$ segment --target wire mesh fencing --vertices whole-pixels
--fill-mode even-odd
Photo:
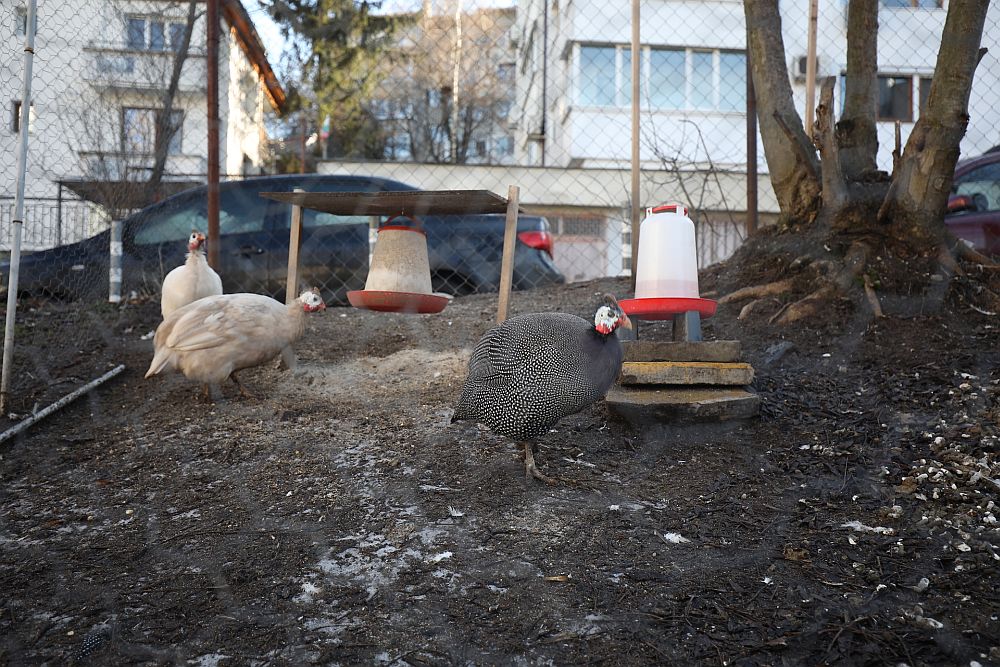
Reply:
[[[386,5],[379,11],[394,18],[381,36],[380,52],[359,63],[351,104],[326,102],[314,70],[290,64],[279,43],[264,42],[252,23],[268,20],[259,4],[223,0],[220,68],[223,186],[220,271],[227,289],[283,295],[289,209],[258,197],[266,185],[249,177],[303,168],[318,172],[299,183],[307,189],[340,188],[334,176],[357,176],[352,188],[487,189],[504,195],[509,185],[520,186],[522,215],[515,280],[516,289],[627,274],[631,269],[631,174],[633,71],[638,71],[639,206],[675,201],[686,204],[697,228],[700,267],[727,258],[746,237],[749,160],[746,31],[741,3],[641,2],[637,68],[633,68],[631,7],[584,1],[525,0],[512,5],[465,1]],[[107,290],[110,221],[123,219],[124,293],[155,299],[164,274],[183,261],[187,234],[208,228],[204,188],[207,154],[205,7],[189,0],[88,0],[82,3],[48,0],[39,4],[30,127],[23,292],[27,295],[102,298]],[[895,2],[880,4],[878,132],[880,168],[890,169],[897,122],[904,143],[929,93],[946,8],[935,2]],[[378,225],[386,221],[307,214],[302,275],[318,283],[332,302],[363,284]],[[476,228],[459,221],[423,221],[435,230],[427,236],[434,288],[458,295],[496,289],[498,250],[497,222],[484,217]],[[8,249],[26,10],[20,0],[2,0],[0,81],[7,120],[0,138],[0,250]],[[1000,69],[989,54],[980,65],[970,103],[971,119],[962,156],[977,155],[998,144],[991,98]],[[817,16],[816,73],[837,78],[839,99],[846,63],[846,9],[826,2]],[[808,5],[781,5],[790,85],[803,117],[806,105]],[[756,147],[757,213],[764,224],[777,215],[762,147]],[[993,180],[986,173],[967,176],[964,187],[987,212],[1000,206],[986,189]],[[991,10],[983,45],[997,52],[997,10]],[[288,105],[286,88],[300,92],[298,108]]]

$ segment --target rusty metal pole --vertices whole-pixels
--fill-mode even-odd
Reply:
[[[220,138],[219,133],[219,99],[218,90],[219,68],[219,0],[207,0],[206,25],[207,35],[207,123],[208,127],[207,168],[208,262],[214,269],[219,269],[220,232],[219,227]]]
[[[753,70],[748,41],[746,82],[747,98],[746,106],[747,156],[747,192],[745,229],[747,238],[756,231],[758,226],[758,188],[757,135],[757,116],[755,90],[752,74]]]
[[[639,0],[632,0],[631,66],[632,78],[632,101],[631,118],[632,126],[631,149],[631,279],[633,292],[635,288],[640,224],[641,220],[639,126],[640,83],[639,79],[640,67],[640,5]]]

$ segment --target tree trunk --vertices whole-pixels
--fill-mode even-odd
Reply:
[[[866,173],[874,173],[877,169],[876,157],[878,145],[876,127],[876,117],[878,94],[877,67],[878,0],[850,0],[848,7],[847,30],[847,58],[843,113],[837,125],[837,134],[841,168],[847,181],[858,181]]]
[[[989,3],[982,0],[950,0],[932,84],[927,104],[908,139],[885,201],[879,213],[879,220],[892,219],[897,239],[907,239],[929,249],[943,241],[945,230],[943,219],[963,136],[969,123],[968,106],[974,72],[984,52],[979,49]]]
[[[171,120],[174,102],[179,86],[179,81],[183,67],[188,55],[193,28],[196,18],[197,0],[189,0],[187,18],[181,45],[177,46],[171,45],[174,51],[170,80],[162,99],[162,108],[156,117],[154,163],[148,182],[149,192],[155,196],[159,189],[166,166],[170,143],[177,130]]]
[[[819,161],[810,140],[806,135],[800,117],[795,108],[785,59],[778,0],[744,0],[748,34],[748,56],[751,61],[761,136],[773,186],[783,217],[805,222],[814,218],[819,208],[820,200]]]

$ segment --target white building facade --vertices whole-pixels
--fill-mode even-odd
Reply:
[[[519,133],[516,144],[523,165],[606,167],[630,162],[631,154],[631,13],[628,4],[590,0],[526,0],[519,4],[519,95],[516,112]],[[740,0],[643,0],[641,7],[641,116],[640,157],[644,168],[699,166],[746,170],[746,40],[743,4]],[[890,170],[896,120],[900,121],[904,144],[929,90],[947,9],[947,0],[882,0],[879,13],[879,166]],[[962,156],[977,155],[1000,143],[1000,111],[993,95],[1000,78],[1000,66],[989,64],[989,55],[977,72],[970,105],[970,126],[962,145]],[[841,84],[846,67],[847,0],[819,3],[817,39],[817,77],[835,76]],[[806,94],[804,68],[807,40],[808,2],[781,1],[783,37],[796,106],[804,116]],[[1000,51],[1000,6],[991,6],[982,42],[991,55]],[[766,171],[762,148],[758,146],[759,168]],[[838,85],[836,105],[841,105]]]
[[[188,25],[188,0],[38,0],[26,195],[33,201],[25,216],[51,217],[55,206],[64,225],[66,185],[105,181],[141,181],[148,179],[158,141],[156,120],[162,112],[175,58]],[[286,99],[248,14],[238,0],[221,0],[219,54],[220,171],[224,175],[261,173],[265,156],[264,112],[267,106],[279,111]],[[207,169],[207,80],[205,3],[198,2],[189,46],[172,103],[170,123],[177,129],[168,143],[164,182],[203,183]],[[0,224],[9,222],[10,198],[14,196],[23,59],[25,8],[23,0],[0,0],[0,100],[4,119],[0,139]],[[34,246],[73,241],[63,235],[46,242],[36,238]],[[27,247],[32,247],[32,229],[44,226],[25,224]]]

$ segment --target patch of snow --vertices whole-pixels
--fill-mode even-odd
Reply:
[[[841,528],[845,528],[860,532],[873,533],[887,535],[891,535],[895,534],[895,530],[891,528],[876,526],[874,527],[865,525],[858,521],[854,520],[841,524]]]
[[[219,653],[213,653],[211,654],[207,654],[188,660],[187,663],[197,667],[218,667],[222,660],[230,659],[230,656]]]

